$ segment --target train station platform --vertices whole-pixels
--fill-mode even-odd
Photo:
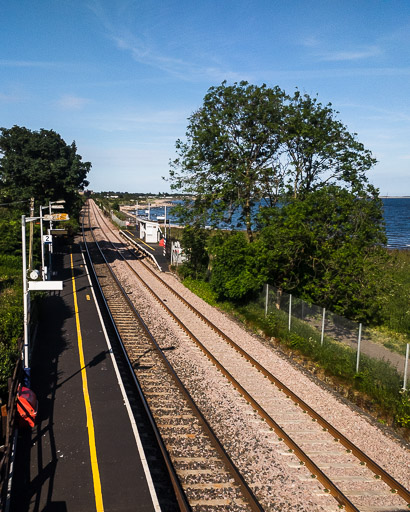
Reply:
[[[137,231],[133,228],[129,227],[129,228],[123,230],[123,234],[127,237],[132,240],[134,245],[136,245],[139,250],[154,261],[159,270],[165,272],[169,271],[169,267],[170,263],[165,255],[164,246],[159,243],[147,243],[139,237]]]
[[[63,280],[63,291],[50,292],[42,301],[37,335],[32,347],[31,368],[31,387],[37,396],[39,403],[36,425],[32,428],[19,429],[15,457],[11,492],[10,511],[23,512],[28,511],[51,512],[113,511],[124,512],[137,510],[151,512],[161,510],[146,460],[138,428],[122,383],[112,349],[101,320],[100,312],[88,274],[80,244],[75,242],[71,245],[61,245],[53,254],[54,279]]]

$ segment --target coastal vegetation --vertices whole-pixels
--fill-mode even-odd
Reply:
[[[186,225],[181,241],[189,260],[177,269],[185,282],[214,303],[227,306],[269,336],[277,338],[294,352],[307,356],[327,374],[352,385],[354,389],[366,394],[397,426],[410,427],[410,405],[407,394],[400,394],[400,376],[388,366],[376,376],[373,362],[367,360],[361,373],[355,375],[354,354],[329,342],[324,349],[312,342],[312,334],[289,334],[279,308],[267,318],[252,309],[253,300],[266,282],[278,289],[278,302],[282,293],[290,293],[357,321],[391,330],[400,330],[404,339],[409,339],[408,282],[404,269],[410,263],[401,256],[387,252],[382,205],[378,192],[369,182],[368,175],[377,160],[338,119],[330,104],[324,106],[318,100],[298,91],[290,96],[278,88],[259,87],[242,82],[229,86],[224,82],[219,86],[210,88],[200,108],[189,117],[185,140],[176,141],[177,158],[171,162],[169,179],[172,189],[192,196],[175,209],[181,223]],[[238,219],[245,231],[235,230],[233,219]],[[222,223],[232,229],[217,229]]]

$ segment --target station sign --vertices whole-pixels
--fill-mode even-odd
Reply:
[[[67,213],[55,213],[53,214],[48,214],[43,216],[43,220],[48,221],[68,221],[69,219],[69,217]]]

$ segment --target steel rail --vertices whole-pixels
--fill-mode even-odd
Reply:
[[[375,475],[386,483],[392,491],[398,494],[410,505],[410,491],[406,488],[366,454],[311,407],[282,382],[270,372],[200,312],[150,268],[141,261],[140,261],[151,274],[155,277],[196,315],[220,336],[274,384],[299,406],[314,419],[338,441],[362,463],[366,465]],[[158,296],[157,300],[161,301]],[[163,304],[166,309],[168,307]]]
[[[140,261],[149,272],[157,279],[195,314],[219,335],[259,371],[265,376],[299,406],[316,421],[328,432],[362,463],[366,465],[374,474],[388,485],[392,491],[401,496],[410,505],[410,492],[405,487],[374,461],[352,442],[292,391],[283,383],[209,320],[176,291],[171,287],[147,265]],[[178,324],[221,370],[225,375],[225,370],[194,335],[184,325],[161,299],[143,280],[125,259],[121,253],[119,253],[126,263],[159,303]],[[335,499],[348,500],[342,504],[346,506],[348,502],[351,510],[357,510],[354,506],[335,485],[331,484],[327,476],[318,468],[313,471],[315,463],[291,440],[295,446],[288,445],[296,454],[300,453],[301,457],[307,457],[302,459],[317,477],[325,486],[334,485]],[[280,431],[280,437],[286,440],[288,436],[271,417],[272,425],[276,432]],[[234,384],[235,378],[226,375],[239,391],[240,383]],[[249,402],[259,408],[259,406],[255,400],[243,390],[250,397]],[[260,407],[260,414],[266,420],[265,415],[270,416]]]
[[[264,510],[232,460],[220,442],[213,430],[192,398],[190,394],[181,381],[147,326],[135,308],[128,295],[124,290],[109,264],[106,260],[93,232],[92,233],[94,240],[115,282],[129,305],[130,309],[146,333],[165,365],[168,372],[181,392],[208,436],[211,442],[242,492],[244,497],[250,506],[251,510],[260,512]],[[168,450],[166,452],[169,458]]]
[[[191,508],[188,503],[173,465],[168,452],[157,427],[151,412],[133,368],[127,352],[122,341],[121,337],[105,296],[101,287],[95,267],[90,252],[89,246],[86,240],[84,222],[82,226],[83,239],[94,278],[98,286],[100,293],[102,299],[116,335],[131,376],[141,401],[157,442],[165,464],[179,507],[182,512],[190,512]],[[120,284],[110,268],[96,240],[95,235],[90,227],[90,232],[99,251],[116,284]],[[88,211],[89,226],[91,227],[90,216],[90,212]],[[123,296],[129,301],[128,295]]]

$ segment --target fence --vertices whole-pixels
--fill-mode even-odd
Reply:
[[[17,437],[16,422],[16,403],[17,391],[23,377],[22,360],[20,357],[16,364],[12,378],[9,378],[9,392],[7,405],[3,405],[1,409],[1,420],[0,437],[1,441],[0,452],[0,510],[5,510],[9,497],[9,475],[11,468],[13,453]],[[20,353],[22,349],[22,341],[18,344]]]
[[[360,369],[360,361],[362,353],[371,358],[387,361],[396,368],[398,373],[403,376],[403,391],[407,390],[407,380],[409,356],[409,343],[407,343],[405,356],[390,350],[380,343],[376,343],[375,339],[377,335],[369,328],[364,327],[361,323],[357,323],[319,306],[310,304],[303,300],[290,294],[284,293],[271,285],[265,285],[258,302],[260,307],[264,307],[266,317],[274,311],[282,316],[282,321],[287,323],[288,330],[309,338],[322,345],[330,341],[341,343],[350,347],[356,351],[356,374]]]
[[[121,227],[126,227],[128,225],[127,221],[122,220],[118,218],[115,214],[111,212],[111,218],[115,223]]]

